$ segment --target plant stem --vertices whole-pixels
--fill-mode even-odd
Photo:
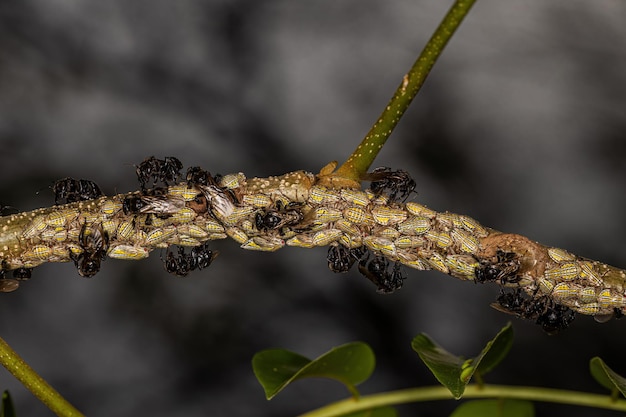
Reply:
[[[402,81],[391,99],[376,122],[359,145],[346,161],[338,169],[333,175],[358,181],[362,178],[373,162],[375,158],[420,89],[433,66],[443,51],[445,47],[476,0],[456,0],[426,45],[408,73],[404,76]]]
[[[43,403],[58,416],[67,417],[79,417],[83,415],[66,400],[40,376],[0,337],[0,363],[37,397]]]
[[[476,385],[468,385],[463,395],[463,399],[472,398],[501,398],[518,399],[584,406],[622,411],[626,411],[626,399],[614,400],[608,395],[603,395],[572,391],[535,387],[513,386],[487,385],[480,387]],[[406,403],[453,399],[452,393],[443,386],[435,386],[401,390],[365,396],[361,396],[358,401],[352,398],[330,404],[326,406],[301,415],[299,417],[333,417],[364,410],[368,410],[380,407]]]

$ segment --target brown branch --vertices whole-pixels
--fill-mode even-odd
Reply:
[[[579,313],[596,316],[599,320],[622,314],[626,308],[624,293],[626,276],[623,270],[573,255],[562,249],[547,247],[516,234],[506,234],[484,227],[470,217],[446,212],[438,213],[415,202],[400,203],[379,192],[319,185],[318,176],[301,170],[276,177],[246,179],[242,173],[224,176],[219,184],[208,185],[182,183],[165,188],[159,194],[152,191],[130,193],[45,208],[0,218],[0,255],[3,273],[13,270],[17,278],[23,277],[25,268],[32,268],[44,262],[75,262],[81,274],[89,277],[91,266],[97,272],[100,257],[135,260],[147,257],[152,250],[175,245],[198,247],[207,241],[231,237],[247,250],[273,251],[288,246],[311,247],[328,245],[335,248],[332,269],[348,268],[358,260],[360,270],[384,292],[390,292],[403,285],[397,269],[388,270],[381,258],[419,270],[434,269],[460,279],[477,282],[494,282],[501,286],[521,290],[500,300],[498,308],[523,317],[536,319],[554,311],[553,306],[565,306]],[[17,287],[14,279],[4,278],[0,286],[7,292]]]

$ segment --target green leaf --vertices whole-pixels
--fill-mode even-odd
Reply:
[[[256,377],[264,389],[268,400],[272,398],[290,383],[296,380],[309,377],[318,377],[334,379],[343,383],[354,396],[358,398],[358,391],[354,387],[369,378],[375,368],[375,357],[373,351],[367,344],[360,342],[352,342],[334,348],[312,361],[307,358],[296,353],[281,349],[275,349],[265,350],[255,354],[252,360],[253,369]]]
[[[464,362],[463,359],[448,352],[433,341],[425,334],[420,334],[413,339],[412,343],[412,347],[418,354],[421,359],[431,371],[439,382],[447,388],[452,394],[457,399],[461,397],[464,391],[466,384],[461,381],[461,373]]]
[[[533,403],[528,401],[508,399],[490,399],[488,400],[482,400],[470,401],[462,404],[454,410],[450,417],[532,417],[535,415]]]
[[[343,417],[397,417],[397,412],[395,408],[387,406],[383,407],[368,410],[360,411],[353,413],[344,415]]]
[[[5,390],[2,395],[2,403],[0,407],[0,417],[16,417],[16,413],[13,405],[11,397],[8,391],[9,390]]]
[[[479,373],[481,376],[492,370],[504,358],[511,348],[513,340],[513,328],[509,322],[493,339],[489,341],[478,356],[465,360],[448,352],[433,341],[426,334],[420,334],[413,339],[412,346],[440,383],[450,390],[453,396],[457,399],[461,397],[467,385],[475,373]]]
[[[513,329],[510,321],[495,337],[495,338],[488,342],[485,347],[475,360],[474,364],[476,371],[483,375],[489,372],[497,366],[506,356],[510,350],[513,344]]]
[[[626,379],[609,368],[602,359],[598,357],[593,357],[590,362],[590,371],[595,380],[605,387],[613,391],[613,390],[617,389],[622,395],[626,396]]]

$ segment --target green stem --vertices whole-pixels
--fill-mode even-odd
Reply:
[[[474,398],[504,398],[548,402],[607,409],[622,411],[626,411],[626,399],[613,400],[610,396],[589,393],[536,387],[488,385],[481,387],[475,385],[468,385],[463,395],[463,399]],[[371,395],[363,396],[358,400],[352,398],[333,403],[313,411],[300,415],[300,417],[332,417],[380,407],[406,403],[453,399],[452,393],[443,386],[436,386],[401,390]]]
[[[359,181],[364,176],[382,147],[422,86],[426,78],[445,47],[476,0],[456,0],[428,42],[408,73],[404,76],[402,81],[395,93],[377,121],[372,127],[363,140],[352,154],[334,175]]]
[[[28,365],[1,337],[0,340],[0,363],[37,397],[43,403],[58,416],[69,417],[78,417],[83,415],[66,400]]]

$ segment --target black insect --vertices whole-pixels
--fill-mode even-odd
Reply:
[[[275,230],[297,225],[299,223],[304,219],[304,215],[300,209],[302,204],[296,203],[291,203],[285,206],[279,201],[276,204],[276,209],[267,211],[257,212],[255,216],[255,225],[259,231]]]
[[[192,248],[190,255],[192,270],[196,268],[200,270],[209,267],[212,262],[218,254],[218,251],[213,251],[208,248],[208,242],[203,244]]]
[[[327,256],[328,266],[331,271],[337,273],[344,273],[350,270],[354,263],[362,258],[367,251],[365,247],[361,247],[349,249],[342,245],[338,245],[329,247]]]
[[[26,280],[31,278],[33,268],[26,268],[23,267],[13,270],[13,277],[18,280]]]
[[[185,249],[182,247],[178,247],[178,256],[174,255],[174,252],[171,252],[168,247],[165,261],[164,259],[164,266],[167,272],[174,274],[178,276],[187,276],[191,269],[189,263],[188,255],[185,253]]]
[[[416,183],[406,170],[392,170],[388,167],[380,167],[367,174],[366,179],[371,180],[370,189],[377,196],[382,194],[386,191],[390,200],[394,201],[395,200],[403,201],[407,199],[410,194],[415,191]]]
[[[181,161],[174,157],[165,157],[162,163],[160,172],[159,179],[166,184],[174,183],[179,180],[180,175],[180,171],[183,167]]]
[[[515,252],[505,252],[499,249],[496,253],[496,262],[484,261],[480,261],[479,265],[475,270],[475,283],[494,282],[500,282],[501,284],[512,283],[516,283],[520,281],[522,276],[518,275],[520,267],[519,261]]]
[[[109,246],[109,240],[108,233],[99,227],[93,227],[87,228],[86,222],[82,227],[79,236],[79,241],[83,250],[80,254],[76,254],[70,251],[70,257],[74,262],[79,274],[84,277],[92,277],[100,270],[101,262],[106,258],[106,254]]]
[[[403,286],[403,281],[407,278],[402,275],[400,268],[401,266],[400,262],[395,262],[393,267],[390,272],[388,268],[389,264],[387,259],[380,255],[376,255],[372,260],[368,260],[369,255],[359,261],[358,269],[364,276],[377,286],[377,292],[383,294],[389,294],[399,289]]]
[[[568,307],[550,302],[546,307],[545,311],[536,318],[536,324],[540,325],[545,332],[552,335],[567,328],[575,318],[575,312]]]
[[[498,310],[521,318],[535,321],[536,324],[540,325],[545,332],[549,334],[554,334],[567,328],[575,318],[575,312],[566,306],[556,304],[553,300],[546,296],[535,298],[529,298],[523,295],[522,290],[518,288],[512,292],[506,292],[502,291],[492,306]]]
[[[72,203],[72,202],[89,200],[97,198],[103,195],[97,184],[92,181],[82,179],[78,180],[68,177],[55,181],[55,184],[51,187],[55,194],[55,204]]]
[[[168,248],[165,260],[163,260],[166,271],[181,277],[187,275],[192,271],[196,269],[201,270],[208,267],[218,254],[218,251],[213,251],[208,248],[208,243],[203,244],[192,248],[189,254],[185,252],[185,248],[181,246],[178,247],[176,254]]]
[[[204,170],[201,167],[195,166],[187,168],[186,176],[186,180],[189,187],[196,185],[206,186],[211,185],[218,185],[218,183],[214,177],[209,172]]]
[[[145,186],[152,178],[155,183],[158,180],[162,161],[152,156],[147,158],[136,167],[136,174],[139,182],[142,189],[145,189]]]
[[[122,208],[125,215],[132,214],[136,214],[140,212],[140,211],[146,204],[140,195],[133,195],[131,196],[125,197],[122,204]]]
[[[142,190],[146,190],[146,184],[148,184],[151,180],[153,188],[158,181],[168,185],[177,181],[180,176],[180,171],[183,167],[183,165],[176,157],[166,157],[162,160],[152,156],[147,158],[136,167],[136,174]]]

